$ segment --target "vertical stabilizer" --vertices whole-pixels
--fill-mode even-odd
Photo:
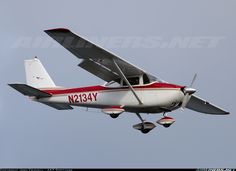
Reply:
[[[43,88],[56,87],[55,83],[53,81],[49,75],[40,61],[36,56],[34,59],[25,60],[24,62],[25,66],[26,78],[27,85],[37,88]]]

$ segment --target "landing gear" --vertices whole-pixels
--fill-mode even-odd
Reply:
[[[167,116],[165,112],[163,114],[163,118],[159,119],[161,120],[156,121],[156,122],[166,128],[167,128],[172,125],[175,121],[173,118]]]
[[[144,121],[139,113],[136,113],[137,117],[138,116],[144,126],[144,123],[145,119]]]
[[[147,129],[143,129],[140,131],[144,134],[146,134],[151,131]]]
[[[163,127],[167,128],[170,127],[171,124],[163,124]]]
[[[165,111],[163,114],[163,117],[166,117],[167,115],[167,113]]]
[[[142,118],[139,113],[136,113],[137,117],[138,116],[141,121],[141,123],[134,125],[133,124],[133,128],[138,130],[145,134],[146,134],[152,130],[152,129],[156,127],[155,124],[154,124],[150,122],[145,122]]]
[[[120,115],[118,114],[110,114],[110,117],[114,119],[118,117]]]

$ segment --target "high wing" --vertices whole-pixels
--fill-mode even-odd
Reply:
[[[46,33],[64,47],[77,57],[83,60],[79,65],[82,68],[102,79],[108,82],[120,78],[119,72],[114,64],[114,60],[126,77],[130,77],[145,74],[149,77],[150,80],[158,80],[159,82],[163,82],[162,80],[158,79],[152,75],[147,73],[143,70],[137,67],[114,54],[104,49],[77,35],[71,32],[70,30],[62,28],[56,28],[58,29],[45,30]]]
[[[205,100],[202,99],[194,95],[192,95],[186,107],[187,108],[198,112],[210,114],[219,115],[225,115],[230,113],[226,111],[225,111],[222,109],[212,104],[211,104]]]

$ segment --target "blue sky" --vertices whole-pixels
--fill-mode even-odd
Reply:
[[[183,0],[175,1],[171,0],[129,1],[122,0],[116,1],[103,0],[95,1],[43,1],[5,1],[0,2],[1,33],[0,52],[1,57],[0,70],[1,77],[0,92],[0,167],[50,167],[54,168],[67,167],[135,167],[166,168],[179,167],[183,168],[232,167],[236,166],[235,148],[236,140],[235,134],[236,124],[234,97],[236,93],[233,89],[235,82],[235,32],[236,28],[235,19],[236,2],[232,0],[207,0],[193,1]],[[194,86],[197,90],[197,95],[231,112],[229,116],[217,116],[201,114],[187,109],[183,112],[178,110],[168,114],[177,121],[168,129],[158,126],[146,136],[131,127],[140,121],[133,113],[125,113],[115,120],[97,110],[87,110],[83,108],[76,108],[72,111],[58,111],[47,106],[30,101],[25,97],[9,87],[6,83],[25,82],[25,77],[23,61],[36,56],[40,59],[56,84],[67,87],[75,87],[100,84],[104,82],[77,66],[80,61],[63,47],[57,46],[42,30],[60,27],[65,27],[82,36],[86,37],[150,73],[169,82],[184,85],[189,85],[195,72],[199,74]],[[158,38],[158,42],[166,45],[146,46],[141,43],[137,46],[128,45],[124,46],[120,45],[130,37],[139,38],[144,41],[150,38]],[[146,120],[154,122],[163,115],[142,115]],[[185,44],[172,44],[177,40],[190,41]],[[210,47],[209,41],[215,41],[214,46]],[[118,40],[118,44],[111,44]]]

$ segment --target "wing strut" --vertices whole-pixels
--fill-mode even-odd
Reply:
[[[121,78],[123,78],[126,83],[129,87],[132,92],[137,100],[138,100],[139,104],[144,104],[142,102],[136,93],[132,86],[129,82],[120,68],[116,62],[115,59],[112,59],[114,64],[115,64],[116,67],[118,71],[118,75],[119,74]]]

